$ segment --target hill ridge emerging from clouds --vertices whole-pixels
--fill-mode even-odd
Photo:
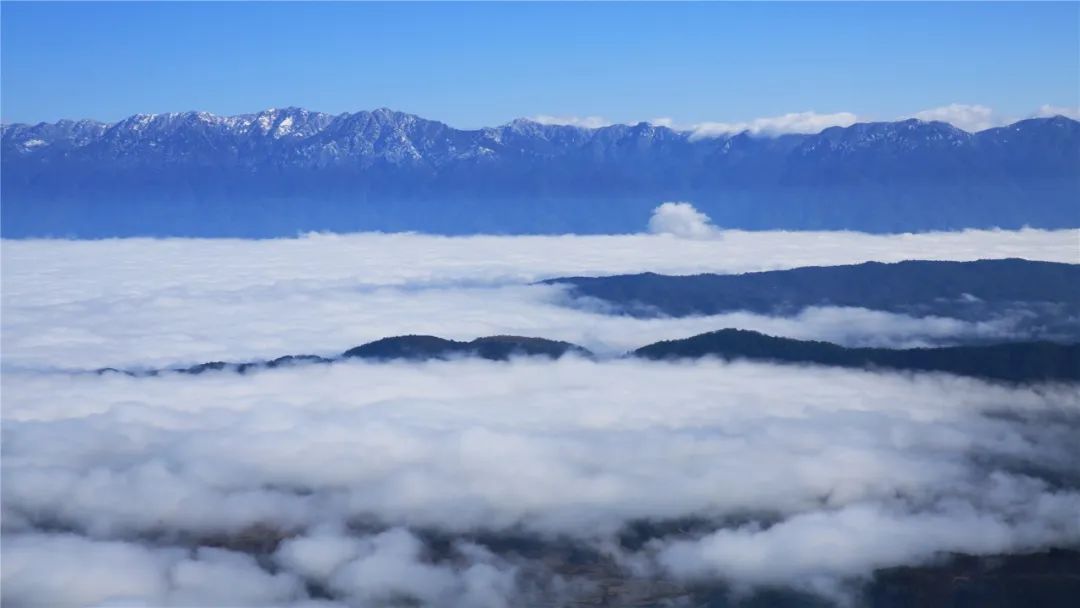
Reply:
[[[771,315],[792,315],[810,307],[857,307],[922,317],[939,316],[978,321],[1009,316],[1025,327],[1030,337],[1080,339],[1080,265],[1009,258],[968,261],[912,260],[892,263],[870,262],[734,274],[667,275],[648,273],[594,277],[569,277],[549,279],[543,283],[569,286],[570,305],[590,306],[590,301],[600,301],[611,312],[642,317],[709,315],[740,311]]]
[[[1045,341],[1005,342],[985,345],[900,349],[876,348],[850,348],[827,342],[802,340],[771,336],[753,331],[728,328],[681,339],[661,341],[637,349],[624,356],[656,360],[696,359],[714,357],[730,361],[741,360],[788,364],[810,364],[836,367],[921,372],[937,372],[1017,383],[1048,381],[1080,381],[1080,343],[1067,344]],[[353,359],[385,362],[398,360],[415,361],[440,361],[469,358],[504,362],[521,356],[555,360],[567,355],[595,358],[587,349],[567,342],[516,336],[489,336],[465,342],[425,335],[405,335],[383,338],[348,350],[336,357],[309,355],[284,356],[272,360],[240,363],[210,362],[187,367],[155,370],[122,370],[107,368],[96,370],[97,374],[118,373],[133,376],[155,376],[163,373],[200,374],[213,371],[247,372],[304,364],[327,364]]]

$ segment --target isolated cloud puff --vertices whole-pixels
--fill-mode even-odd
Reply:
[[[609,126],[614,123],[601,116],[566,116],[538,115],[530,118],[531,121],[546,125],[559,125],[574,126],[593,129]]]
[[[672,235],[683,238],[698,239],[716,238],[721,233],[712,223],[709,217],[695,208],[690,202],[665,202],[654,209],[648,223],[648,229],[650,233]]]
[[[808,111],[806,112],[790,113],[779,116],[758,118],[747,122],[704,122],[692,126],[692,138],[706,138],[744,132],[755,134],[775,135],[789,133],[817,133],[827,128],[836,126],[847,127],[860,120],[854,113],[844,112],[825,114]]]

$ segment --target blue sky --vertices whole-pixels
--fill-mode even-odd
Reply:
[[[711,121],[744,121],[792,112],[853,113],[861,118],[890,119],[953,103],[987,105],[998,116],[1025,117],[1044,104],[1076,108],[1080,101],[1080,3],[1049,3],[635,4],[574,4],[176,3],[4,3],[0,4],[2,121],[23,122],[87,117],[110,121],[139,112],[202,110],[228,115],[293,105],[335,113],[386,106],[465,127],[500,124],[520,116],[601,116],[620,123],[666,117],[687,125]]]

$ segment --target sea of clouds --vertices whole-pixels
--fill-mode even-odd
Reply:
[[[1022,258],[1076,263],[1077,232],[1032,230],[878,235],[826,232],[748,232],[715,230],[710,238],[686,238],[670,234],[599,236],[444,237],[414,234],[309,235],[301,238],[264,240],[132,239],[89,241],[40,240],[2,241],[2,342],[5,368],[98,368],[246,359],[303,353],[330,354],[389,335],[423,333],[458,339],[500,334],[532,335],[571,341],[601,353],[616,354],[662,339],[679,338],[724,327],[738,327],[798,338],[824,339],[852,345],[913,346],[950,335],[983,337],[1008,336],[1012,328],[1008,322],[976,324],[937,318],[918,319],[868,310],[812,309],[793,319],[740,313],[683,319],[631,319],[568,306],[561,288],[529,283],[559,276],[618,274],[649,271],[661,273],[743,272],[880,260]],[[674,215],[686,221],[687,209],[675,206]]]
[[[1012,387],[940,374],[893,373],[714,361],[667,363],[617,359],[339,363],[258,371],[141,377],[72,373],[105,366],[152,366],[334,352],[383,336],[421,332],[459,339],[504,333],[566,339],[611,355],[651,342],[735,325],[790,336],[893,345],[958,335],[1008,335],[1010,327],[825,307],[782,319],[744,313],[680,319],[637,319],[569,306],[561,288],[530,284],[544,278],[648,271],[678,273],[746,271],[876,260],[1018,258],[1076,262],[1077,231],[975,231],[910,235],[711,231],[707,234],[531,237],[440,237],[411,234],[316,235],[265,241],[167,239],[3,241],[2,600],[5,606],[522,606],[607,597],[604,580],[618,579],[625,595],[637,580],[652,592],[720,582],[736,590],[781,585],[842,601],[877,568],[928,563],[947,552],[993,555],[1080,544],[1080,396],[1073,386]],[[655,528],[635,543],[619,540],[644,521]]]

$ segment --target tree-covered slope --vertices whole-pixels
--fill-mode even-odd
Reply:
[[[826,342],[804,341],[770,336],[747,330],[725,329],[679,340],[663,341],[634,350],[634,356],[656,360],[711,357],[734,360],[738,359],[870,369],[877,368],[910,371],[931,371],[1013,382],[1058,381],[1080,381],[1080,344],[1062,344],[1050,342],[1020,342],[989,345],[907,349],[847,348]]]
[[[937,315],[968,319],[983,319],[1011,312],[1026,315],[1036,329],[1061,325],[1075,332],[1080,314],[1080,265],[1013,259],[962,261],[907,261],[888,264],[875,262],[728,275],[707,274],[684,276],[669,276],[650,273],[601,277],[576,277],[552,279],[545,283],[569,285],[572,297],[599,299],[621,313],[644,316],[659,315],[673,316],[706,315],[743,310],[764,314],[792,314],[813,306],[857,307],[916,315]]]

